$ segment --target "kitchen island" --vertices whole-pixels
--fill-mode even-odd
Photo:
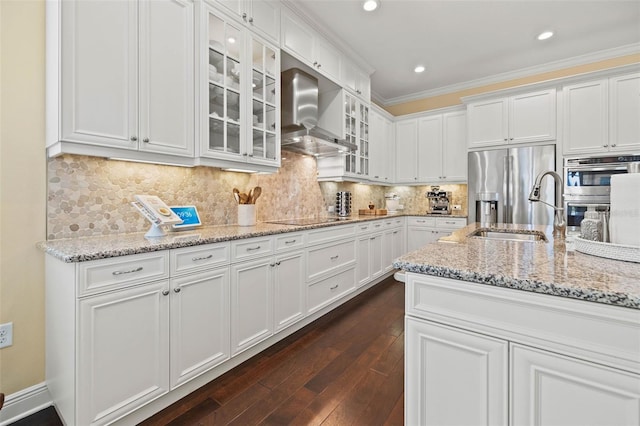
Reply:
[[[406,270],[405,384],[406,424],[541,424],[545,425],[640,424],[640,264],[599,258],[566,249],[566,240],[553,240],[550,228],[521,225],[498,225],[494,228],[545,233],[548,241],[505,241],[471,236],[481,225],[472,224],[439,241],[395,259],[394,267]]]

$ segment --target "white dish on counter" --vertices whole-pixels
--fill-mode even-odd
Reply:
[[[591,255],[615,260],[619,260],[631,262],[640,263],[640,247],[636,246],[617,244],[594,241],[584,239],[576,235],[575,240],[575,250],[582,253]]]

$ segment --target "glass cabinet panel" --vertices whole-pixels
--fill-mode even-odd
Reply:
[[[208,25],[209,47],[209,67],[208,71],[209,87],[209,149],[216,151],[241,154],[241,142],[240,123],[243,118],[240,92],[241,82],[241,58],[242,32],[237,28],[214,15],[209,13]]]
[[[276,108],[276,64],[277,56],[275,50],[254,39],[251,44],[252,52],[252,80],[251,84],[252,90],[252,154],[253,159],[277,160],[276,131],[278,126]]]
[[[358,151],[360,161],[359,168],[359,172],[365,175],[369,175],[369,107],[363,104],[359,104],[360,109],[359,113],[360,121]]]
[[[346,141],[353,144],[357,144],[356,135],[357,128],[356,123],[356,99],[347,94],[345,97],[345,129]],[[357,156],[357,152],[351,152],[346,154],[345,155],[345,171],[348,173],[356,173]]]

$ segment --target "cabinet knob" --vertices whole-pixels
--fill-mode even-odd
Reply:
[[[252,17],[250,17],[248,21],[249,23],[253,23],[253,21],[254,21]]]
[[[610,145],[606,144],[602,146],[605,148],[609,146]]]
[[[169,294],[169,290],[163,290],[162,293],[162,295],[167,296]]]
[[[149,143],[150,139],[149,141],[149,138],[144,138],[143,141],[145,143]]]
[[[359,94],[363,93],[359,90],[356,90],[357,95],[358,94]]]
[[[137,142],[137,138],[136,136],[132,136],[131,135],[130,140],[135,142],[136,140]]]
[[[313,66],[317,66],[318,64],[318,62],[316,61],[314,61]]]
[[[320,63],[316,66],[319,68],[321,68],[322,65]]]
[[[242,13],[242,19],[246,21],[247,15],[246,13]]]
[[[506,142],[509,140],[506,138],[504,138],[504,141]]]
[[[616,147],[617,144],[611,144],[611,147]]]
[[[515,138],[510,138],[511,141],[515,140],[513,139]]]
[[[181,288],[179,287],[175,288],[174,291],[175,293],[179,293],[181,290]]]

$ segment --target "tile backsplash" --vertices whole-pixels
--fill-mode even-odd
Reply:
[[[223,225],[237,223],[237,205],[232,193],[234,187],[245,193],[255,186],[262,186],[262,194],[256,203],[257,221],[309,217],[327,215],[327,208],[335,203],[335,193],[339,191],[352,191],[352,211],[357,214],[357,209],[366,209],[370,202],[383,209],[385,204],[384,195],[389,192],[397,193],[407,212],[425,212],[428,204],[424,194],[430,186],[401,186],[391,187],[341,182],[318,182],[315,158],[288,152],[278,172],[270,175],[264,175],[229,172],[207,167],[191,168],[128,162],[86,156],[64,155],[48,160],[47,239],[55,239],[146,231],[150,226],[130,203],[136,194],[157,195],[169,205],[196,204],[204,225]],[[466,185],[442,185],[441,190],[452,191],[453,204],[462,204],[462,214],[466,214]]]

